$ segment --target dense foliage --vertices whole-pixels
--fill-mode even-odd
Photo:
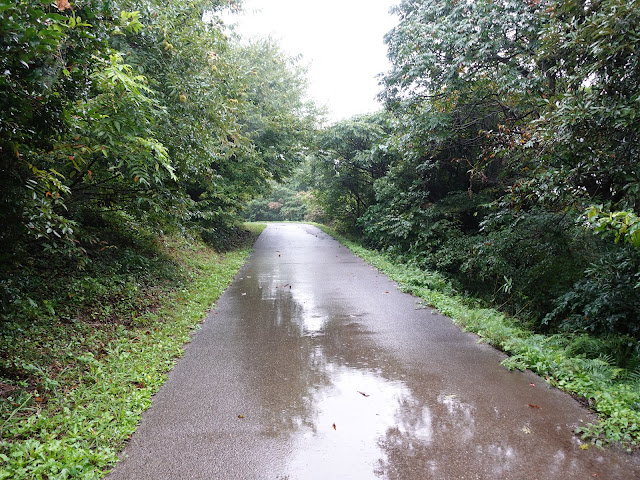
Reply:
[[[387,140],[392,129],[385,115],[376,114],[355,117],[338,123],[326,129],[317,136],[317,146],[311,166],[312,177],[315,181],[317,202],[328,216],[335,219],[345,226],[354,226],[357,221],[375,201],[374,182],[384,176],[390,164],[396,157],[395,149]]]
[[[0,25],[2,74],[0,78],[0,224],[0,296],[3,314],[27,320],[50,299],[46,289],[33,289],[36,276],[95,269],[108,250],[119,247],[118,230],[158,233],[179,229],[221,247],[232,244],[242,204],[268,187],[270,181],[288,175],[301,160],[306,139],[313,126],[315,111],[305,100],[305,71],[268,39],[245,43],[229,35],[216,13],[234,2],[205,0],[168,4],[154,0],[93,0],[45,2],[1,0]]]
[[[306,221],[319,222],[323,220],[322,213],[320,209],[315,205],[315,200],[311,192],[289,179],[285,184],[275,184],[269,193],[253,200],[248,203],[243,212],[243,217],[249,221]]]
[[[521,319],[538,332],[591,332],[599,335],[620,334],[640,338],[640,232],[639,93],[640,5],[639,1],[607,0],[596,2],[542,0],[533,2],[404,0],[394,9],[400,22],[386,37],[392,69],[382,78],[385,112],[368,125],[371,131],[358,130],[359,142],[350,142],[347,136],[362,119],[338,123],[325,131],[313,164],[317,171],[316,196],[325,213],[347,230],[359,235],[370,245],[446,274],[458,288],[473,293]],[[374,134],[374,125],[386,125]]]

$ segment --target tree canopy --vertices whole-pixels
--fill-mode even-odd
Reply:
[[[229,37],[216,12],[234,2],[198,0],[194,2],[168,4],[151,0],[117,2],[108,0],[40,2],[4,0],[0,3],[2,41],[2,97],[0,161],[3,174],[0,180],[2,231],[0,241],[6,260],[16,260],[16,249],[47,249],[67,256],[81,255],[91,237],[86,227],[98,216],[118,214],[156,229],[178,224],[199,226],[212,239],[233,222],[243,202],[262,190],[269,180],[283,178],[299,161],[305,137],[314,125],[314,108],[304,100],[306,84],[303,69],[268,39],[245,45]]]
[[[400,21],[386,36],[391,69],[383,76],[381,98],[386,108],[365,134],[359,118],[331,126],[321,134],[312,166],[320,173],[316,178],[316,200],[343,228],[362,235],[369,244],[448,274],[462,288],[531,320],[538,330],[613,332],[640,335],[638,292],[640,281],[640,194],[638,97],[639,1],[605,0],[595,2],[542,0],[529,2],[511,1],[403,0],[393,9]]]

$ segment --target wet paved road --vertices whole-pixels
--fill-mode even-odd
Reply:
[[[159,393],[126,450],[126,457],[107,478],[111,480],[156,479],[376,479],[640,479],[640,459],[625,454],[580,447],[580,441],[571,434],[573,427],[590,416],[573,399],[546,385],[542,380],[528,373],[510,372],[499,365],[502,355],[453,325],[451,321],[417,304],[416,299],[397,290],[395,285],[314,226],[272,223],[262,234],[250,259],[218,303]]]

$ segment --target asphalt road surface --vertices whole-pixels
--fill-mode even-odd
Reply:
[[[535,479],[640,479],[640,458],[622,452],[590,446],[587,450],[571,431],[583,421],[593,421],[593,417],[575,401],[530,373],[509,372],[499,364],[504,356],[469,333],[463,333],[451,321],[396,288],[395,284],[313,226],[298,224],[270,224],[257,241],[254,253],[221,298],[153,401],[115,469],[106,477],[111,480],[248,479]]]

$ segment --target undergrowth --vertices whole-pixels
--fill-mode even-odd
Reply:
[[[630,337],[621,336],[595,337],[585,334],[557,334],[547,335],[537,334],[525,328],[523,322],[491,308],[485,308],[476,300],[459,295],[452,287],[448,280],[436,272],[424,271],[410,264],[400,262],[381,253],[367,249],[322,225],[316,225],[343,243],[354,253],[397,282],[401,290],[420,297],[428,304],[451,318],[463,329],[478,334],[483,340],[500,349],[510,356],[503,361],[505,368],[523,370],[528,369],[545,378],[548,383],[570,394],[587,405],[599,415],[598,423],[585,425],[577,429],[576,433],[595,444],[620,443],[631,451],[640,447],[640,352],[638,342]]]
[[[118,452],[135,429],[141,414],[151,403],[151,397],[158,389],[206,312],[228,285],[250,251],[250,245],[264,226],[250,225],[251,234],[245,238],[244,244],[222,255],[198,242],[166,237],[155,251],[128,253],[129,257],[142,265],[149,282],[141,282],[141,276],[101,282],[87,274],[66,279],[66,292],[63,284],[54,290],[75,308],[63,308],[64,303],[54,298],[46,304],[47,299],[32,300],[40,309],[26,320],[14,317],[3,319],[0,340],[0,463],[0,479],[100,479],[116,461]],[[85,295],[85,300],[75,300],[76,295]],[[60,305],[63,315],[56,313]]]

